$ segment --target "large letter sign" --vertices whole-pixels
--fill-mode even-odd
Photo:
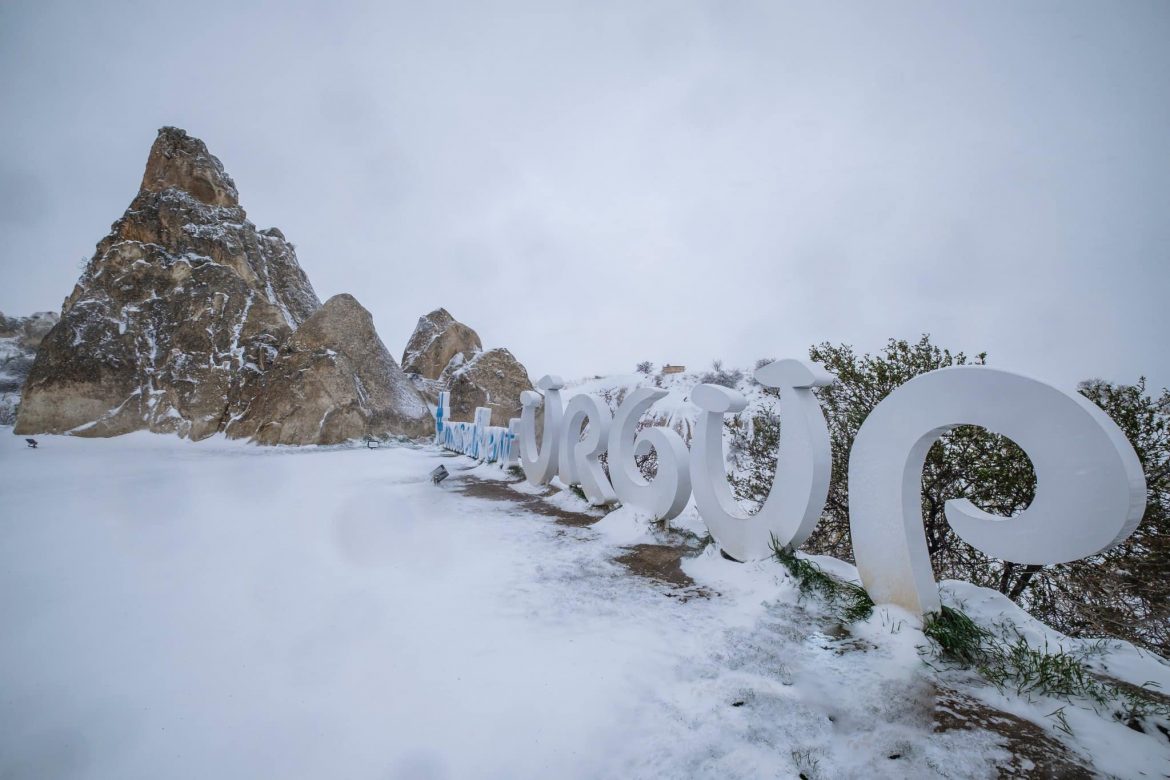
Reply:
[[[537,387],[545,391],[543,396],[531,391],[525,391],[521,394],[522,412],[520,427],[520,462],[528,481],[535,485],[546,485],[558,472],[559,443],[557,435],[561,425],[562,407],[559,390],[565,385],[559,376],[547,375],[538,381]],[[539,449],[536,440],[536,407],[543,403],[544,408],[542,437]]]
[[[941,609],[927,548],[921,510],[921,475],[929,447],[946,431],[961,424],[977,425],[1012,439],[1030,458],[1038,480],[1032,504],[1017,517],[1003,518],[982,511],[965,499],[952,499],[945,504],[946,518],[960,537],[990,556],[1021,564],[1055,564],[1097,554],[1124,540],[1137,526],[1145,506],[1145,479],[1136,454],[1116,424],[1100,409],[1078,394],[1069,394],[1029,378],[987,367],[957,366],[922,374],[896,389],[873,410],[856,437],[849,459],[850,524],[855,557],[864,588],[876,603],[894,603],[921,615]]]
[[[780,360],[757,369],[755,376],[760,383],[780,390],[781,437],[777,454],[777,468],[773,484],[763,505],[753,517],[741,510],[727,482],[722,441],[724,414],[742,412],[747,402],[741,393],[716,385],[700,385],[691,392],[691,401],[702,409],[695,431],[691,455],[691,477],[696,505],[712,536],[731,557],[741,561],[765,559],[772,554],[772,539],[785,548],[795,549],[804,542],[816,527],[828,493],[832,462],[829,435],[825,419],[811,388],[830,384],[836,379],[817,364],[794,360]]]
[[[900,386],[876,406],[859,430],[849,456],[848,483],[852,545],[862,583],[875,603],[898,605],[918,614],[937,612],[942,607],[928,551],[922,517],[922,474],[928,450],[945,432],[959,425],[975,425],[1012,439],[1031,460],[1037,479],[1035,498],[1026,510],[1010,519],[991,515],[962,498],[946,501],[946,519],[962,539],[993,558],[1021,564],[1050,565],[1095,555],[1123,541],[1135,530],[1145,509],[1146,487],[1141,463],[1119,427],[1099,408],[1083,397],[1023,376],[984,366],[954,366],[923,374]],[[714,539],[730,557],[743,561],[768,558],[774,542],[796,550],[815,529],[828,493],[832,464],[828,428],[813,389],[836,380],[818,364],[784,359],[759,368],[755,375],[760,384],[780,390],[781,437],[772,489],[755,516],[742,511],[728,486],[723,445],[723,417],[745,410],[748,402],[740,392],[710,383],[693,388],[690,399],[700,409],[691,452],[676,431],[657,425],[638,432],[639,418],[668,391],[644,386],[629,394],[612,419],[600,399],[576,394],[562,410],[560,377],[546,375],[536,384],[545,393],[522,392],[522,416],[506,429],[490,427],[490,409],[477,409],[475,423],[448,421],[449,394],[440,392],[435,435],[443,447],[507,466],[513,457],[513,428],[519,436],[519,459],[529,483],[542,486],[558,475],[565,485],[578,484],[594,506],[620,502],[667,521],[684,510],[693,489],[696,507]],[[658,454],[657,476],[649,482],[641,476],[635,460],[653,448]],[[543,431],[539,447],[536,438],[536,409],[543,404]],[[608,448],[609,480],[597,459]]]
[[[617,411],[610,433],[608,445],[608,462],[613,488],[623,505],[635,506],[659,519],[668,520],[678,515],[686,506],[691,490],[688,463],[688,451],[682,439],[675,431],[661,427],[648,427],[635,436],[639,419],[654,402],[668,394],[666,390],[642,387],[636,390],[627,397]],[[657,452],[657,474],[653,481],[648,482],[641,476],[634,457],[648,454],[651,447]]]
[[[607,449],[610,430],[611,418],[609,410],[599,399],[584,394],[571,397],[563,413],[562,437],[559,467],[561,481],[567,486],[579,484],[586,497],[592,505],[599,506],[616,503],[617,497],[597,457]],[[579,441],[582,424],[587,418],[588,426],[584,438]]]

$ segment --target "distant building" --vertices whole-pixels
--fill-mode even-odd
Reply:
[[[685,366],[679,365],[664,364],[661,370],[661,374],[672,374],[683,373],[685,370]]]

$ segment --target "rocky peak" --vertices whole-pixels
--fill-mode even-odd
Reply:
[[[173,127],[164,127],[159,130],[158,135],[150,151],[141,185],[141,191],[151,193],[161,193],[169,189],[175,189],[186,193],[203,203],[214,206],[232,208],[239,207],[238,194],[234,183],[219,160],[209,152],[204,142],[187,134],[184,130]]]
[[[290,245],[277,235],[259,232],[240,209],[234,183],[202,141],[176,128],[163,128],[151,148],[140,192],[101,242],[62,309],[61,321],[48,332],[26,382],[17,421],[17,432],[47,432],[107,436],[142,429],[202,438],[220,430],[247,407],[264,371],[289,333],[321,306]]]
[[[437,379],[452,360],[461,354],[464,361],[482,350],[482,343],[477,333],[469,327],[458,321],[445,308],[439,308],[420,318],[403,354],[402,367],[406,372],[417,374],[427,379]]]
[[[34,313],[26,317],[7,317],[0,311],[0,339],[13,339],[21,348],[33,351],[40,346],[41,341],[59,320],[59,315],[55,312],[43,311]]]
[[[61,321],[48,331],[25,382],[16,425],[17,433],[69,433],[88,436],[111,436],[142,429],[200,439],[221,431],[267,443],[330,443],[364,435],[427,433],[432,423],[425,403],[376,335],[371,316],[350,295],[335,296],[323,308],[285,235],[275,227],[260,231],[247,219],[232,179],[202,141],[177,128],[164,127],[151,148],[140,191],[97,248],[62,310]]]
[[[321,305],[291,246],[276,233],[258,231],[239,206],[234,183],[202,141],[176,128],[162,128],[151,149],[140,192],[102,240],[63,307],[61,321],[47,334],[24,388],[16,431],[109,436],[143,428],[201,439],[215,433],[246,408],[280,343]]]
[[[331,297],[290,336],[283,349],[290,350],[308,350],[330,346],[348,354],[357,354],[367,348],[372,341],[380,341],[374,326],[372,315],[351,294],[343,293]]]
[[[491,425],[506,426],[511,418],[520,416],[520,393],[533,388],[526,370],[507,349],[499,348],[484,351],[478,334],[468,326],[458,321],[445,309],[439,308],[420,318],[404,352],[402,369],[415,375],[414,384],[427,398],[436,398],[441,389],[450,391],[451,420],[471,420],[477,407],[489,407],[492,411]]]
[[[445,308],[441,307],[418,319],[420,324],[425,322],[436,328],[441,329],[458,322]]]
[[[420,437],[433,431],[433,418],[421,395],[416,391],[377,335],[371,314],[350,294],[334,295],[287,339],[263,381],[263,386],[243,415],[226,429],[230,438],[249,437],[262,444],[335,444],[351,439],[390,432]]]
[[[495,348],[475,354],[464,362],[457,355],[440,376],[440,383],[451,392],[451,420],[472,420],[477,407],[491,408],[491,425],[506,426],[509,420],[521,415],[520,393],[534,389],[525,368],[506,348]]]

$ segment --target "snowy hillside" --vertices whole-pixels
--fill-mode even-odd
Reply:
[[[28,351],[22,348],[16,337],[0,338],[0,425],[10,425],[14,422],[20,398],[20,389],[32,361]]]
[[[46,334],[57,323],[59,316],[54,312],[38,312],[28,317],[7,317],[0,312],[0,425],[10,425],[14,423],[23,385],[33,365],[37,350]]]
[[[215,438],[199,444],[140,432],[108,441],[46,436],[34,451],[13,435],[0,436],[0,592],[5,593],[5,630],[0,637],[0,775],[18,777],[314,777],[481,778],[616,777],[809,778],[1071,776],[1161,777],[1170,763],[1168,737],[1126,728],[1108,706],[997,687],[941,657],[914,617],[885,608],[854,624],[844,624],[827,601],[805,591],[775,560],[743,566],[723,559],[689,535],[658,531],[623,509],[600,519],[567,491],[548,493],[506,481],[504,472],[428,447],[265,449]],[[1034,622],[995,592],[947,583],[945,600],[996,631],[1015,626],[1035,647],[1061,647],[1122,682],[1170,687],[1170,666],[1122,644],[1090,645],[1061,637]],[[426,474],[441,461],[454,475],[439,487]],[[848,579],[851,567],[821,559],[828,570]],[[684,419],[685,400],[662,406]]]

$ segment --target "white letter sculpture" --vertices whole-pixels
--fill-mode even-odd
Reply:
[[[518,432],[520,429],[520,418],[513,418],[509,420],[504,439],[504,445],[502,449],[503,454],[501,458],[501,464],[504,469],[509,468],[518,464],[518,452],[519,448],[518,439]]]
[[[450,421],[446,419],[449,415],[450,401],[450,391],[439,391],[435,416],[436,421],[435,425],[436,431],[435,440],[436,444],[444,444],[444,428]]]
[[[491,409],[487,407],[477,407],[473,416],[473,435],[472,450],[469,454],[474,458],[481,461],[487,458],[488,432],[491,416]]]
[[[565,408],[562,420],[562,436],[559,469],[560,480],[567,486],[579,484],[592,506],[600,506],[616,503],[617,497],[597,458],[605,451],[608,444],[611,422],[611,416],[607,407],[594,397],[583,394],[571,397]],[[587,418],[589,423],[584,438],[579,441],[582,424]]]
[[[811,387],[830,385],[836,378],[817,364],[785,359],[759,368],[754,375],[762,385],[780,389],[781,438],[777,453],[777,466],[773,484],[763,505],[753,517],[741,510],[728,484],[724,464],[723,431],[724,414],[742,412],[747,402],[740,392],[712,384],[699,385],[691,391],[691,401],[702,410],[696,426],[691,455],[691,477],[697,509],[714,538],[728,555],[742,562],[770,557],[773,537],[783,547],[795,549],[805,541],[817,525],[828,493],[832,463],[829,434],[824,416]]]
[[[614,491],[624,505],[637,507],[659,519],[668,520],[678,515],[685,507],[691,491],[688,463],[689,453],[683,440],[675,431],[662,427],[648,427],[635,436],[639,419],[653,403],[668,394],[665,390],[643,387],[636,390],[627,397],[616,413],[610,433],[608,451],[608,464]],[[657,452],[657,475],[653,481],[648,482],[641,476],[634,457],[648,454],[651,447]]]
[[[559,444],[557,435],[561,426],[562,408],[559,391],[565,385],[559,376],[547,375],[538,381],[537,387],[544,390],[544,395],[531,391],[521,392],[522,412],[520,426],[520,462],[528,481],[534,485],[545,485],[557,474]],[[543,402],[544,407],[542,436],[539,450],[536,439],[536,408]]]
[[[932,444],[946,431],[961,424],[976,425],[1012,439],[1030,458],[1038,480],[1032,504],[1017,517],[1003,518],[982,511],[965,499],[952,499],[945,504],[946,518],[959,536],[987,555],[1016,563],[1045,565],[1070,561],[1103,552],[1126,538],[1137,527],[1145,507],[1145,481],[1139,460],[1123,433],[1103,411],[1078,394],[1069,394],[1035,380],[1001,370],[984,367],[957,366],[922,374],[896,389],[873,410],[857,434],[849,460],[850,526],[855,557],[864,587],[875,602],[895,604],[919,614],[938,612],[941,605],[929,558],[921,511],[921,481],[925,458]]]

